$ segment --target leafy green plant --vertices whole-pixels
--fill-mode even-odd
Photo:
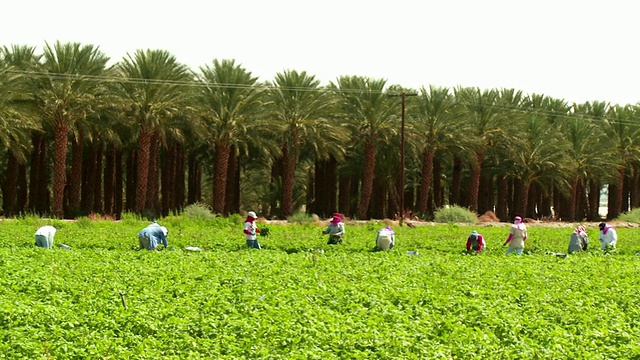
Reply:
[[[88,227],[77,222],[66,222],[56,235],[56,242],[71,245],[71,250],[37,248],[33,245],[34,221],[0,221],[0,339],[0,354],[6,358],[100,359],[105,358],[274,358],[337,359],[442,358],[554,358],[637,358],[640,329],[631,319],[640,315],[637,293],[637,256],[640,232],[633,228],[618,227],[618,249],[606,257],[597,245],[585,253],[562,258],[544,253],[565,250],[573,227],[528,226],[527,256],[507,257],[500,245],[509,234],[508,224],[472,225],[457,222],[441,225],[394,226],[396,245],[391,251],[371,252],[377,231],[384,223],[348,224],[346,241],[340,246],[327,246],[322,226],[267,223],[271,236],[260,239],[264,251],[247,250],[239,216],[200,221],[168,217],[157,221],[170,226],[169,241],[171,251],[137,251],[137,232],[149,221],[132,217],[123,222],[95,221]],[[490,246],[479,256],[462,255],[470,231],[478,229]],[[597,240],[596,225],[586,229]],[[197,246],[203,251],[186,251],[185,246]],[[419,255],[407,256],[409,249]]]
[[[434,221],[438,223],[465,223],[474,224],[478,222],[477,214],[474,213],[465,208],[455,205],[453,206],[445,207],[438,209],[434,212]]]

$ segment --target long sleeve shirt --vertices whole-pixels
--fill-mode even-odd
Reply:
[[[338,224],[330,223],[329,225],[325,231],[325,233],[330,235],[331,236],[342,238],[345,232],[345,226],[343,222],[336,223]]]
[[[484,249],[485,245],[484,239],[482,235],[478,234],[477,237],[477,247],[472,250],[474,250],[478,251],[476,252],[480,252]],[[467,240],[466,247],[467,251],[470,251],[472,248],[472,242],[473,244],[472,236],[469,236]]]
[[[526,228],[524,224],[516,225],[515,224],[511,226],[510,234],[505,243],[509,243],[509,248],[516,249],[524,249],[524,243],[527,238],[527,232]]]
[[[244,233],[246,236],[246,240],[256,240],[257,238],[255,234],[260,232],[254,220],[247,219],[244,223]]]
[[[381,229],[378,233],[376,237],[376,248],[383,250],[388,250],[394,247],[395,241],[395,234],[392,230],[386,229]]]
[[[168,247],[168,242],[167,238],[162,229],[160,225],[153,223],[148,226],[142,230],[138,233],[138,237],[147,237],[149,240],[149,250],[154,250],[159,244],[163,244],[166,247]]]
[[[605,247],[608,245],[615,247],[617,242],[617,234],[615,229],[609,225],[607,225],[604,229],[600,231],[599,238],[601,242],[601,247],[603,250],[607,248]]]
[[[579,252],[587,249],[588,243],[588,234],[583,231],[578,232],[571,233],[568,249],[568,253]]]

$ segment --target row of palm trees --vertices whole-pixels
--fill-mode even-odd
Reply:
[[[393,217],[401,213],[429,218],[437,208],[456,204],[477,212],[493,211],[504,221],[516,215],[567,220],[597,219],[601,188],[609,187],[609,219],[640,204],[639,182],[640,148],[640,113],[637,106],[590,102],[575,105],[539,94],[528,95],[513,89],[446,88],[432,86],[415,90],[387,84],[385,80],[358,76],[343,76],[324,86],[312,75],[290,69],[277,74],[272,81],[262,82],[233,60],[215,60],[194,72],[164,50],[138,50],[109,67],[109,58],[97,46],[58,42],[46,45],[40,55],[33,47],[22,45],[5,46],[0,52],[0,131],[2,210],[7,217],[30,212],[70,218],[95,213],[117,216],[126,211],[157,216],[181,211],[186,205],[198,202],[209,204],[214,212],[225,215],[252,209],[272,218],[283,218],[303,209],[325,216],[337,211],[358,219]],[[406,171],[401,171],[401,108],[397,94],[415,92],[417,96],[406,98]],[[406,207],[400,210],[400,194]]]

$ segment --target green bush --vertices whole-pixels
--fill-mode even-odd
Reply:
[[[640,222],[640,208],[638,208],[631,210],[631,211],[620,214],[616,220],[634,223],[636,223]]]
[[[297,212],[287,218],[287,221],[291,223],[303,224],[307,224],[312,223],[318,220],[317,217],[303,212]]]
[[[477,223],[477,215],[466,208],[454,205],[436,210],[434,214],[434,221],[438,223],[468,223],[473,224]]]
[[[189,205],[184,209],[183,214],[188,219],[197,221],[200,220],[209,220],[215,217],[211,211],[209,206],[205,204],[201,203],[195,203],[190,205]]]

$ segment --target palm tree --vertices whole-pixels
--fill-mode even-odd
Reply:
[[[600,127],[598,121],[590,116],[594,109],[591,103],[573,104],[571,113],[565,117],[561,117],[555,122],[560,126],[565,142],[570,146],[566,152],[567,160],[567,166],[564,177],[567,183],[565,187],[567,195],[568,205],[566,214],[562,214],[564,219],[571,221],[581,220],[583,214],[577,214],[580,198],[579,189],[587,189],[590,181],[594,174],[602,174],[609,165],[610,156],[607,143],[602,140]],[[599,191],[595,198],[599,200]],[[561,209],[555,209],[557,214]]]
[[[361,195],[357,210],[358,219],[367,219],[369,207],[373,186],[374,173],[376,162],[376,147],[381,142],[386,142],[393,135],[397,133],[397,127],[395,122],[397,109],[383,90],[386,83],[385,79],[375,79],[357,76],[343,76],[337,79],[337,83],[331,83],[330,88],[334,90],[339,97],[338,104],[341,113],[347,120],[354,136],[353,141],[364,148],[363,174],[362,179]]]
[[[426,213],[427,209],[431,184],[433,180],[433,168],[434,156],[438,151],[447,147],[463,137],[460,133],[458,123],[460,115],[455,106],[455,100],[448,88],[431,86],[428,90],[422,86],[417,103],[410,115],[411,121],[416,129],[416,136],[420,138],[422,163],[420,189],[418,197],[417,208],[419,213]]]
[[[32,131],[40,129],[40,124],[37,120],[31,96],[33,92],[33,80],[29,78],[30,72],[36,70],[39,57],[35,55],[33,47],[21,46],[13,46],[9,48],[5,46],[0,51],[0,128],[4,130],[0,132],[0,150],[7,153],[6,168],[2,182],[4,216],[14,216],[18,208],[18,179],[20,169],[26,169],[27,156],[30,150],[30,135]],[[27,184],[19,184],[24,188]]]
[[[137,170],[135,211],[141,213],[146,207],[151,157],[159,154],[150,152],[155,134],[163,132],[163,123],[173,116],[184,110],[181,105],[190,95],[188,82],[192,80],[188,67],[178,62],[176,58],[168,52],[163,50],[137,50],[133,55],[129,54],[121,62],[116,65],[117,72],[123,78],[120,83],[120,89],[128,105],[127,115],[135,120],[137,132]]]
[[[250,128],[253,115],[259,108],[262,103],[260,87],[255,86],[257,79],[248,71],[233,60],[220,60],[214,59],[212,65],[201,66],[198,78],[202,86],[199,89],[197,97],[201,108],[200,117],[208,129],[209,139],[214,151],[213,211],[220,214],[225,214],[227,173],[232,147],[242,138],[242,134]]]
[[[274,130],[281,144],[282,152],[282,190],[281,211],[283,216],[292,215],[293,209],[294,174],[301,150],[306,144],[317,144],[332,138],[335,131],[326,118],[334,103],[329,93],[320,89],[320,81],[303,71],[288,70],[277,74],[271,88],[268,93],[270,104],[270,117],[274,119]]]
[[[617,172],[615,181],[609,186],[609,209],[608,218],[615,218],[623,211],[629,210],[622,208],[623,193],[623,184],[627,167],[630,167],[633,161],[637,161],[640,157],[640,125],[638,121],[638,111],[636,107],[629,105],[624,106],[616,105],[609,108],[605,121],[603,124],[603,129],[609,141],[615,148],[615,152],[614,157],[619,160],[616,168]]]
[[[478,88],[467,88],[459,87],[454,90],[456,100],[464,111],[465,120],[469,122],[473,129],[468,135],[475,137],[478,141],[478,145],[474,148],[475,162],[471,175],[469,194],[469,209],[472,211],[478,211],[478,198],[480,179],[485,153],[492,137],[500,134],[500,119],[504,112],[504,108],[499,106],[500,93],[496,90],[481,90]]]
[[[56,42],[53,46],[45,44],[43,70],[46,74],[41,80],[36,94],[36,101],[44,119],[53,126],[54,139],[53,211],[55,216],[63,217],[63,196],[66,183],[66,162],[69,132],[76,122],[84,118],[95,102],[95,77],[102,75],[106,68],[106,64],[109,58],[93,45],[82,45],[78,43],[64,43]]]
[[[534,94],[526,98],[522,106],[522,116],[518,117],[517,126],[513,128],[510,148],[511,152],[509,157],[513,162],[515,178],[518,182],[519,194],[514,194],[518,202],[515,208],[515,212],[524,216],[527,212],[529,197],[529,191],[532,184],[546,174],[553,173],[558,177],[564,174],[565,155],[568,147],[561,134],[553,124],[555,117],[566,114],[566,107],[562,103],[548,97]]]

